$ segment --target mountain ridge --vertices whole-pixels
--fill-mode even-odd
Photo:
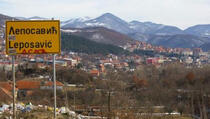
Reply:
[[[192,26],[188,28],[185,30],[184,30],[186,33],[195,35],[205,37],[209,37],[210,39],[210,24],[200,24],[198,25]]]
[[[120,40],[121,38],[139,40],[137,41],[142,41],[150,43],[154,45],[162,45],[168,47],[187,47],[191,48],[205,46],[204,44],[209,43],[210,41],[210,25],[208,24],[203,24],[192,26],[184,30],[181,29],[175,26],[171,26],[162,24],[158,24],[151,22],[141,22],[136,20],[134,21],[128,22],[110,13],[106,13],[96,18],[80,18],[72,19],[65,21],[61,21],[61,25],[62,29],[67,30],[72,30],[72,28],[76,28],[77,31],[79,27],[79,29],[83,32],[74,32],[73,34],[79,35],[80,36],[85,37],[94,41],[118,45],[119,46],[124,45],[129,42],[134,40]],[[12,20],[15,17],[3,16],[5,15],[0,15],[0,26],[2,29],[6,19]],[[91,34],[85,31],[88,29],[96,29],[94,30],[96,31]],[[36,16],[35,17],[31,17],[31,19],[39,18],[40,19],[46,19]],[[100,30],[99,27],[104,27],[104,29],[100,28]],[[120,37],[116,36],[117,33]],[[119,40],[114,40],[117,39]]]
[[[104,27],[88,27],[86,28],[74,28],[62,29],[62,32],[66,32],[66,33],[82,37],[84,37],[93,41],[102,43],[115,45],[118,46],[123,46],[127,44],[128,43],[133,43],[136,41],[126,35]]]
[[[170,30],[174,35],[179,29],[179,32],[183,31],[182,30],[174,26],[170,26],[161,24],[158,24],[150,22],[144,22],[134,21],[128,22],[110,13],[105,13],[98,17],[96,17],[96,18],[81,22],[81,21],[71,23],[67,24],[64,25],[63,28],[78,28],[95,27],[104,27],[117,31],[121,33],[128,34],[137,32],[149,34],[154,33],[159,33],[159,32],[163,34],[168,32],[166,31]],[[169,29],[164,31],[164,27],[171,28]],[[174,31],[175,33],[173,33]],[[159,30],[161,31],[158,31]]]

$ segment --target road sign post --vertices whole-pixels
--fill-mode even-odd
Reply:
[[[12,71],[13,85],[13,119],[16,119],[16,103],[15,105],[16,101],[16,95],[15,97],[16,93],[16,88],[15,90],[16,86],[15,75],[15,57],[13,54],[12,59]]]
[[[16,119],[15,94],[15,55],[20,54],[53,54],[53,74],[54,104],[54,118],[56,118],[56,75],[55,58],[56,54],[60,54],[61,50],[60,37],[60,22],[61,21],[52,19],[53,20],[44,20],[24,21],[6,21],[6,52],[8,55],[12,55],[12,59],[13,89],[13,118]]]
[[[55,61],[55,57],[56,57],[54,53],[53,55],[53,75],[54,89],[54,118],[56,119],[56,72]]]

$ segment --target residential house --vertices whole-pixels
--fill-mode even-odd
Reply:
[[[193,63],[193,59],[190,57],[184,57],[184,61],[186,64],[190,64]]]
[[[193,55],[193,53],[190,49],[186,49],[182,51],[181,54],[183,55],[190,56],[188,55]]]
[[[52,81],[38,80],[38,79],[36,80],[21,80],[17,81],[17,88],[19,89],[18,96],[26,96],[30,94],[30,95],[34,93],[31,93],[35,90],[40,90],[38,89],[45,90],[52,90],[54,85]],[[62,90],[64,85],[61,82],[57,81],[56,82],[56,89],[58,90]]]
[[[12,63],[7,61],[0,61],[0,70],[9,71],[13,70],[12,69]],[[19,66],[18,65],[18,63],[16,61],[14,65],[15,65],[15,67]],[[17,69],[18,68],[16,68],[16,69]]]
[[[201,55],[202,51],[202,49],[200,48],[194,48],[193,51],[193,55],[197,57],[199,57]]]
[[[157,64],[159,59],[160,58],[147,58],[146,60],[146,64]]]
[[[50,81],[43,81],[45,82],[41,82],[40,89],[45,90],[52,90],[54,87],[54,82]],[[58,90],[62,90],[64,86],[64,84],[60,83],[62,82],[56,81],[56,89]]]
[[[101,64],[99,65],[100,69],[100,72],[104,73],[105,72],[105,68],[103,64]]]
[[[100,75],[100,74],[99,70],[95,69],[93,70],[91,70],[90,73],[92,76],[96,76],[96,77]]]
[[[34,90],[39,89],[40,89],[40,81],[25,80],[20,80],[16,82],[17,88],[19,89],[18,93],[18,97],[24,97],[32,95]]]

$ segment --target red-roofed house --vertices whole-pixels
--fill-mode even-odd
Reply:
[[[27,80],[19,80],[21,81],[17,81],[17,88],[20,90],[26,90],[41,89],[53,89],[53,82],[51,81],[41,81]],[[61,82],[57,81],[56,82],[56,88],[59,90],[63,89],[63,85],[64,86]]]
[[[99,76],[100,74],[99,70],[91,70],[90,73],[92,76]]]
[[[16,84],[18,89],[21,90],[27,90],[40,89],[40,81],[25,80],[24,80],[19,80],[19,82],[18,80]]]
[[[40,89],[53,89],[54,83],[55,82],[49,81],[45,82],[44,83],[44,84],[40,86]],[[58,81],[56,81],[56,89],[58,90],[62,90],[64,85],[60,82]]]
[[[32,80],[21,80],[17,81],[17,88],[19,89],[18,96],[23,97],[27,96],[28,95],[32,95],[34,90],[40,89],[45,90],[49,90],[53,89],[53,83],[52,81],[48,81]],[[61,82],[57,81],[56,82],[56,89],[58,90],[62,90],[64,85]]]
[[[33,94],[33,90],[40,89],[40,81],[26,80],[20,80],[16,82],[17,86],[18,90],[19,89],[18,93],[18,97],[25,97],[30,95]]]

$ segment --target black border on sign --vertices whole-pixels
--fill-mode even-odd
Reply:
[[[5,41],[6,43],[4,44],[6,44],[5,48],[6,48],[6,54],[9,55],[35,55],[50,54],[61,54],[61,43],[60,28],[60,20],[18,20],[16,21],[6,21],[5,28],[5,34],[6,32],[5,37],[6,35],[5,39],[6,37]],[[36,53],[25,53],[23,54],[24,53],[19,53],[11,54],[9,53],[9,49],[7,47],[8,47],[7,44],[7,39],[8,41],[7,34],[8,36],[7,31],[7,27],[8,25],[6,24],[10,22],[57,22],[58,24],[58,28],[59,32],[58,30],[58,35],[59,39],[58,37],[59,41],[59,52],[55,52],[43,53],[40,54]]]

